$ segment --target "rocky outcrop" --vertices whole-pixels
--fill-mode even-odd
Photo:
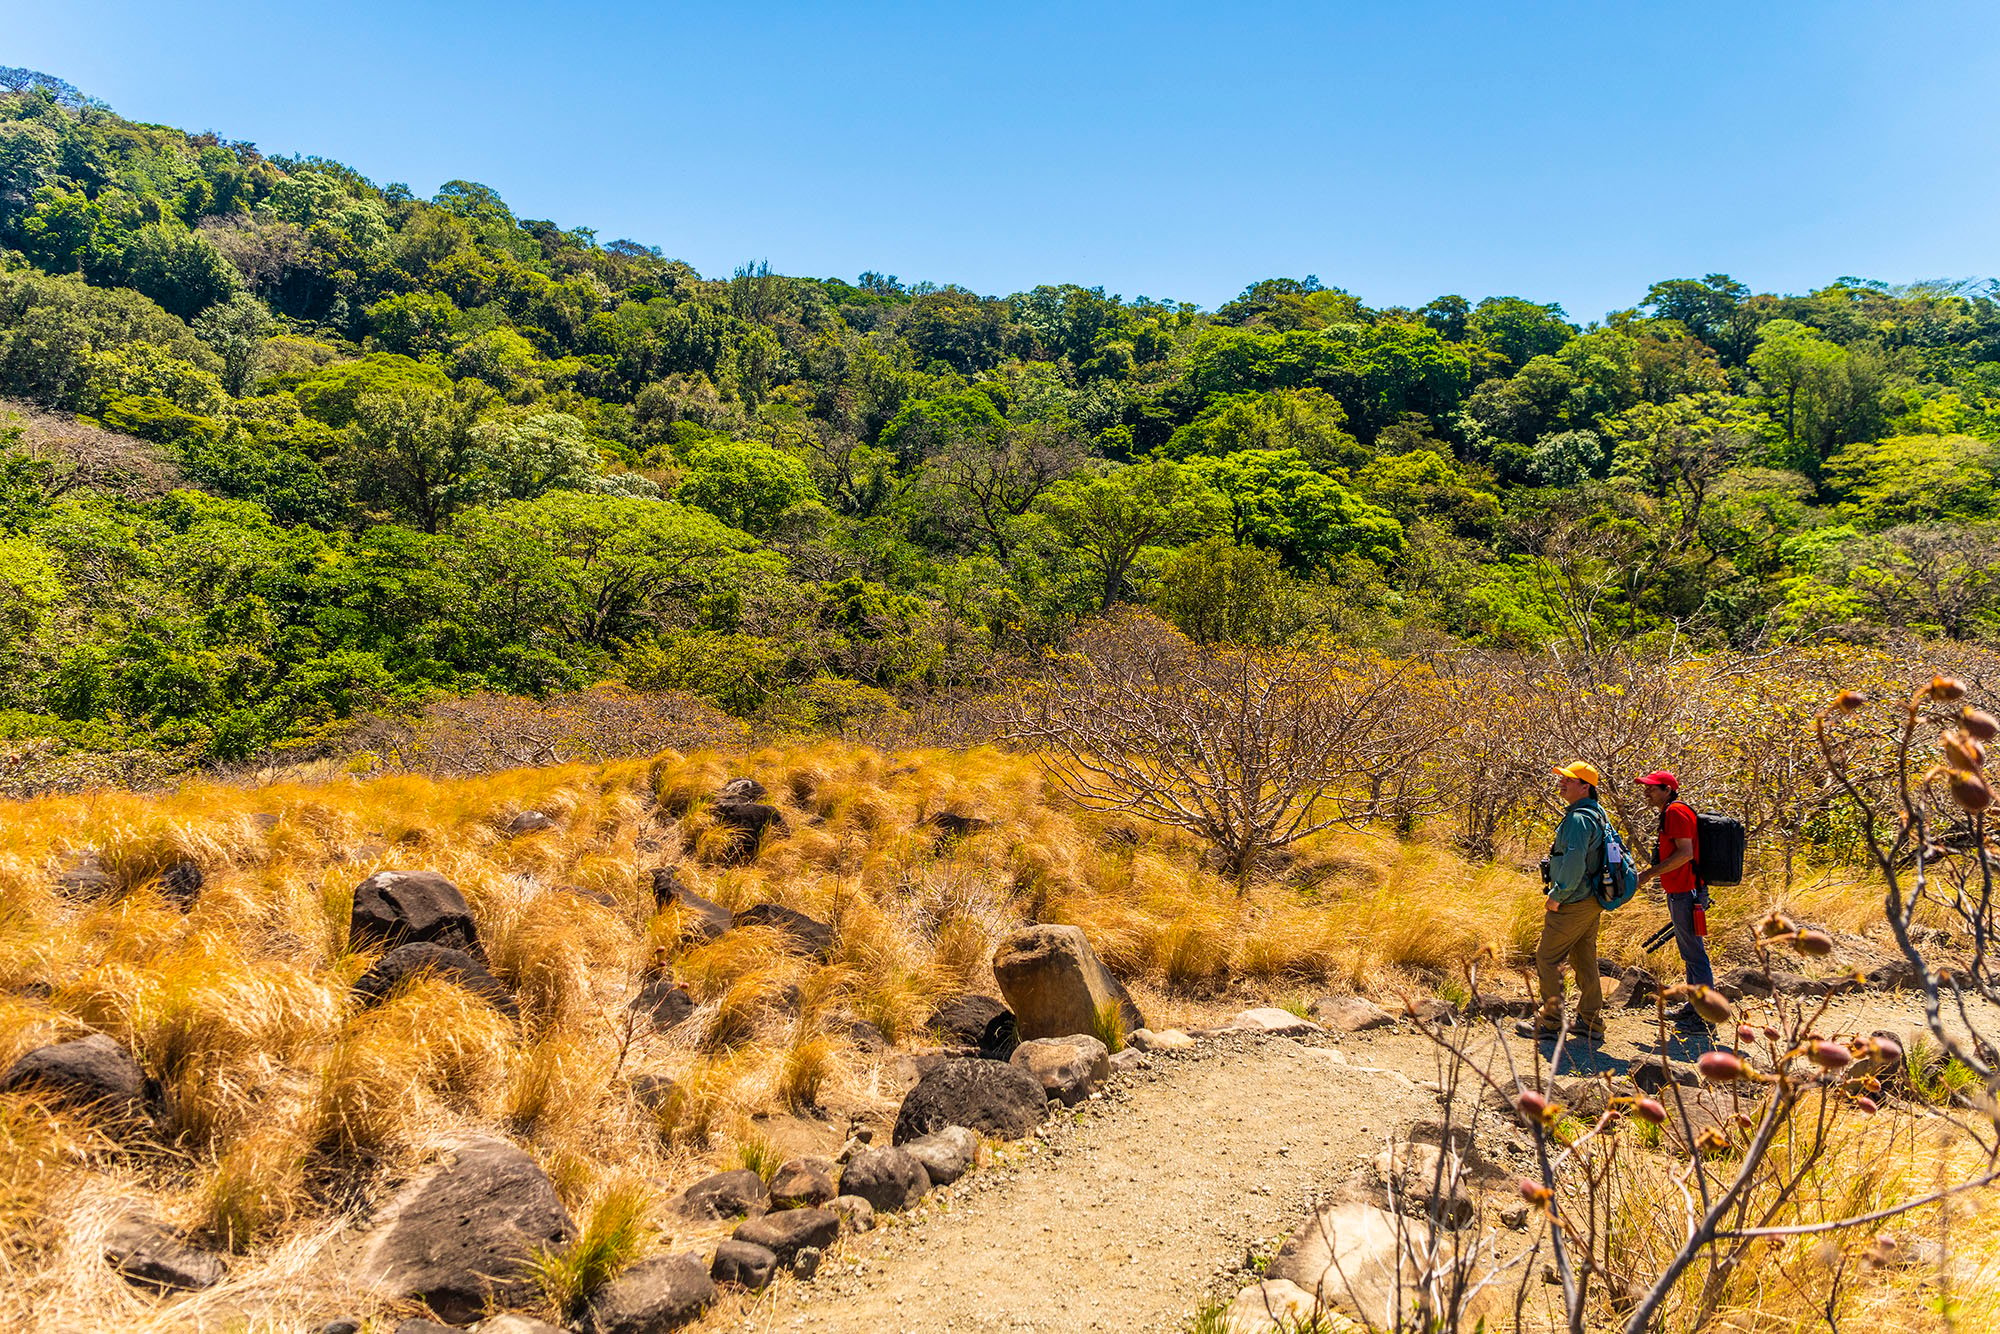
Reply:
[[[931,1181],[923,1163],[905,1147],[871,1147],[860,1150],[850,1159],[841,1175],[839,1194],[866,1199],[877,1212],[896,1212],[914,1206],[931,1187]]]
[[[729,1239],[719,1244],[710,1268],[710,1276],[718,1283],[730,1283],[755,1292],[767,1287],[775,1276],[779,1267],[777,1255],[767,1248],[752,1243]]]
[[[348,948],[355,951],[374,945],[390,949],[409,942],[431,942],[480,955],[476,926],[468,904],[456,886],[436,872],[381,871],[371,876],[356,889],[349,923]]]
[[[1045,1091],[1050,1100],[1072,1107],[1083,1101],[1110,1076],[1109,1054],[1104,1044],[1094,1037],[1077,1035],[1060,1038],[1047,1038],[1021,1042],[1010,1059],[1010,1063],[1032,1075]]]
[[[117,1123],[137,1122],[145,1116],[145,1078],[131,1054],[106,1034],[93,1034],[86,1037],[36,1048],[19,1057],[0,1078],[0,1093],[35,1090],[60,1107],[91,1110],[96,1115]]]
[[[643,1261],[611,1280],[590,1299],[583,1324],[586,1334],[661,1334],[697,1319],[717,1298],[715,1285],[699,1257],[688,1254],[671,1254]]]
[[[688,889],[682,884],[675,867],[657,867],[650,872],[656,910],[674,909],[678,916],[680,944],[694,945],[714,940],[731,929],[732,919],[728,910]]]
[[[1342,1203],[1321,1210],[1294,1233],[1268,1267],[1265,1279],[1288,1281],[1325,1304],[1377,1326],[1392,1327],[1396,1322],[1401,1265],[1396,1216],[1366,1203]],[[1406,1296],[1401,1308],[1411,1308]]]
[[[1016,930],[998,943],[993,962],[994,973],[1005,1001],[1014,1014],[1021,1040],[1098,1033],[1101,1012],[1115,1007],[1127,1032],[1145,1026],[1144,1018],[1121,983],[1105,968],[1081,930],[1073,926],[1037,925]]]
[[[537,1248],[559,1246],[571,1240],[575,1228],[547,1176],[530,1156],[503,1140],[480,1138],[462,1141],[448,1151],[446,1159],[418,1176],[397,1194],[364,1242],[359,1268],[362,1279],[392,1299],[416,1298],[449,1323],[470,1323],[490,1304],[516,1304],[534,1291],[526,1269]]]
[[[722,860],[731,864],[740,864],[753,859],[762,840],[769,834],[784,832],[784,818],[776,808],[763,802],[764,788],[752,778],[737,778],[725,784],[711,803],[711,813],[717,825],[731,832],[730,848]]]
[[[675,1211],[689,1218],[711,1220],[752,1216],[764,1213],[771,1205],[770,1195],[761,1177],[754,1171],[741,1169],[712,1175],[687,1188],[675,1203]]]
[[[955,1124],[999,1139],[1017,1139],[1029,1134],[1047,1114],[1048,1098],[1038,1079],[1012,1064],[976,1059],[958,1058],[947,1060],[920,1080],[902,1102],[893,1133],[894,1143],[903,1144]]]
[[[414,941],[392,948],[355,982],[353,989],[366,1008],[378,1004],[408,979],[425,974],[458,986],[487,1001],[510,1018],[519,1017],[515,996],[489,972],[484,963],[465,951],[432,941]]]

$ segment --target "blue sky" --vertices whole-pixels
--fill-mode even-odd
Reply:
[[[351,0],[341,5],[111,0],[0,0],[0,62],[58,74],[130,117],[252,140],[268,153],[317,153],[426,194],[453,177],[497,188],[518,213],[656,245],[711,275],[757,258],[784,272],[849,277],[868,269],[1002,293],[1061,280],[1215,307],[1256,278],[1313,273],[1376,304],[1417,304],[1443,292],[1557,299],[1579,320],[1636,303],[1653,279],[1725,271],[1761,290],[1803,291],[1847,273],[1896,281],[2000,273],[2000,116],[1992,90],[2000,6],[1989,3],[1609,3],[1033,4],[597,4]]]

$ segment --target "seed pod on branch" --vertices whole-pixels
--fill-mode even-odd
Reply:
[[[1699,986],[1694,988],[1689,1002],[1700,1016],[1708,1022],[1717,1024],[1729,1021],[1734,1015],[1726,996],[1712,987]]]
[[[1983,766],[1985,759],[1984,749],[1977,741],[1959,730],[1946,730],[1941,737],[1941,745],[1947,765],[1952,768],[1976,772]]]
[[[1978,814],[1990,808],[1993,803],[1993,791],[1982,775],[1964,770],[1953,769],[1948,771],[1946,776],[1953,800],[1968,813]]]
[[[1770,939],[1789,934],[1796,929],[1794,924],[1780,913],[1771,912],[1758,923],[1758,933],[1761,938]]]
[[[1860,691],[1849,689],[1839,693],[1832,702],[1831,708],[1843,713],[1851,713],[1861,708],[1869,702],[1869,696]]]
[[[1662,1124],[1665,1120],[1666,1114],[1664,1107],[1658,1100],[1651,1098],[1640,1098],[1633,1106],[1634,1115],[1654,1125]]]
[[[2000,735],[2000,720],[1996,720],[1994,716],[1979,710],[1968,707],[1960,712],[1960,725],[1965,732],[1981,742],[1990,742]]]
[[[1929,698],[1940,703],[1954,703],[1964,698],[1966,688],[1959,680],[1935,675],[1928,689]]]
[[[1810,1044],[1806,1054],[1813,1063],[1830,1072],[1842,1069],[1851,1063],[1853,1055],[1848,1048],[1838,1043],[1827,1041],[1820,1041]]]
[[[1713,1082],[1722,1083],[1733,1082],[1742,1078],[1746,1072],[1745,1064],[1735,1053],[1721,1050],[1711,1050],[1701,1055],[1697,1062],[1697,1067],[1703,1077]]]
[[[1824,957],[1833,951],[1835,942],[1826,932],[1809,929],[1798,932],[1792,942],[1794,949],[1804,955],[1815,957]]]

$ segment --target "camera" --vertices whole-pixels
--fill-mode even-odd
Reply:
[[[1540,861],[1540,872],[1542,883],[1546,886],[1550,885],[1552,880],[1551,873],[1550,860],[1547,856]]]

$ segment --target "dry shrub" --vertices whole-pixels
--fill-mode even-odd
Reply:
[[[321,1064],[308,1111],[308,1142],[319,1148],[371,1154],[405,1139],[422,1126],[433,1099],[468,1110],[482,1093],[499,1084],[512,1034],[510,1022],[493,1008],[456,985],[439,979],[418,978],[390,1000],[351,1019]]]
[[[494,972],[515,989],[524,1019],[538,1032],[557,1025],[581,1023],[596,1011],[592,1003],[592,978],[603,975],[623,976],[635,965],[639,942],[629,926],[601,905],[578,894],[554,892],[532,896],[488,938],[488,957]]]
[[[308,1145],[291,1126],[269,1126],[231,1146],[207,1171],[198,1188],[197,1226],[225,1249],[241,1252],[282,1232],[310,1204],[305,1181]]]
[[[609,1076],[604,1052],[572,1032],[557,1030],[526,1049],[514,1063],[499,1104],[499,1113],[515,1130],[548,1141],[575,1142],[591,1137]]]
[[[837,1068],[836,1048],[826,1036],[800,1036],[786,1049],[782,1059],[777,1090],[780,1100],[791,1110],[809,1113],[818,1107],[820,1093],[831,1079]]]

